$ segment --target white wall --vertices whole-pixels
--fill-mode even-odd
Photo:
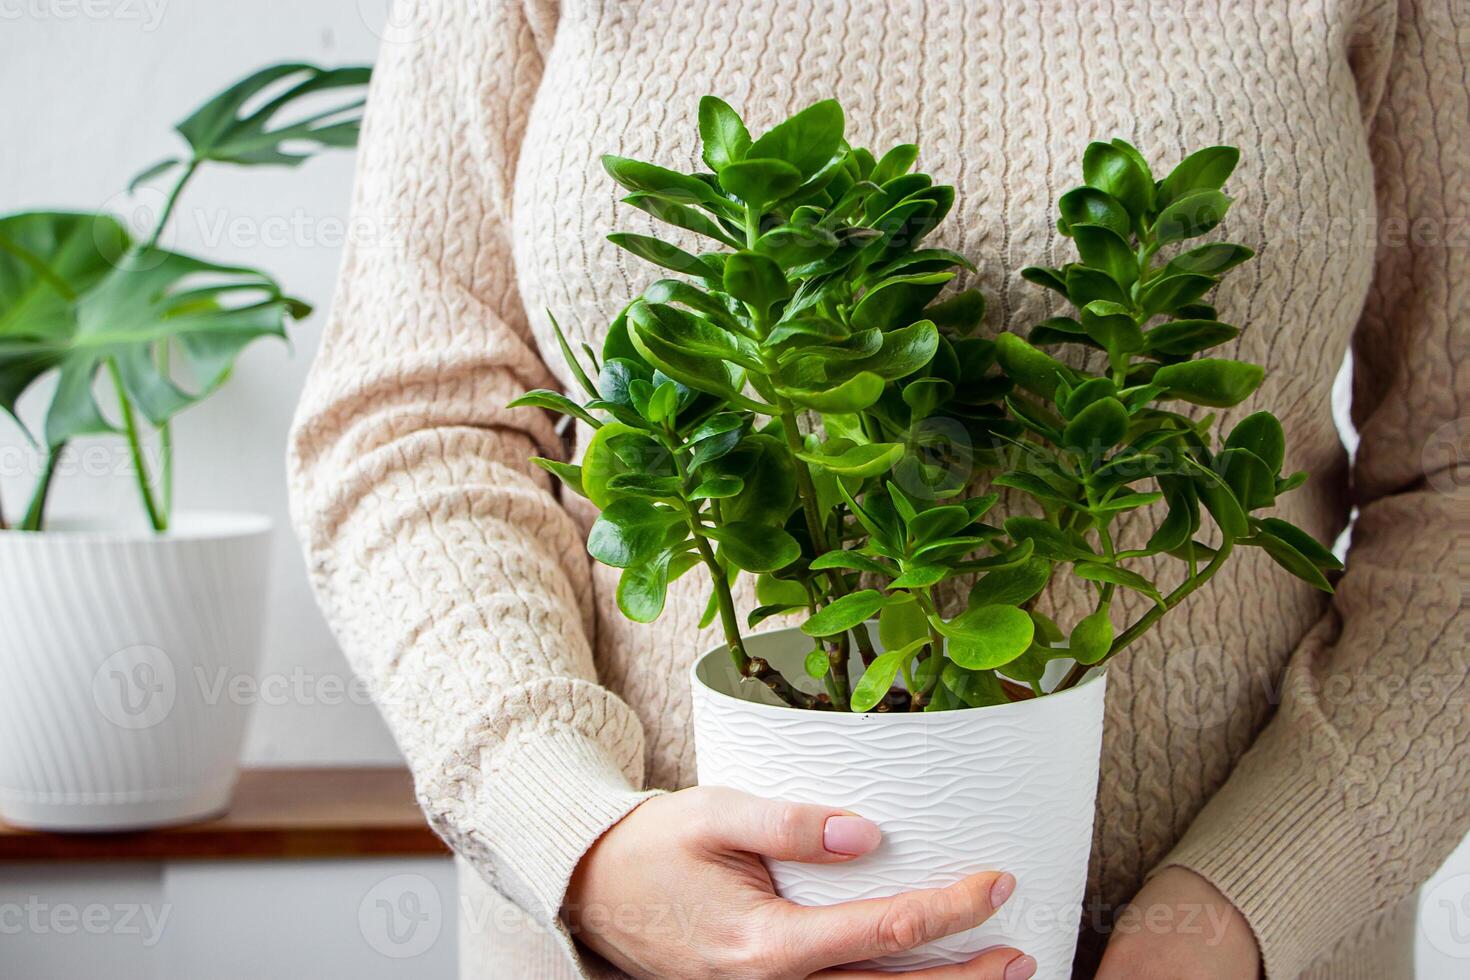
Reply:
[[[263,674],[245,756],[252,762],[386,762],[400,758],[376,712],[350,690],[350,673],[312,602],[294,538],[287,527],[283,447],[291,413],[321,332],[346,228],[354,155],[338,150],[296,169],[215,167],[199,174],[178,209],[169,245],[219,261],[262,267],[318,310],[295,330],[292,347],[264,340],[245,353],[233,378],[217,396],[181,416],[176,426],[178,508],[243,509],[268,513],[277,524]],[[301,60],[331,65],[373,62],[385,20],[387,0],[0,0],[0,158],[0,212],[37,207],[108,209],[146,225],[159,208],[158,194],[122,195],[132,174],[182,148],[171,127],[219,89],[269,62]],[[60,480],[53,504],[56,514],[108,512],[139,520],[139,503],[118,440],[78,445],[77,462],[87,473]],[[0,422],[0,496],[14,515],[34,480],[37,460],[8,422]]]

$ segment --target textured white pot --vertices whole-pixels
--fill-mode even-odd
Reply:
[[[0,817],[15,825],[54,830],[91,831],[128,829],[182,822],[221,812],[229,802],[250,705],[230,679],[255,674],[260,650],[270,527],[264,516],[222,513],[181,515],[167,535],[65,528],[38,533],[0,532],[0,792]]]
[[[868,964],[869,968],[904,970],[966,961],[988,946],[1010,944],[1037,958],[1039,980],[1070,978],[1090,852],[1103,718],[1105,676],[1099,673],[1067,692],[1009,705],[935,713],[865,714],[802,711],[781,705],[763,686],[741,684],[724,645],[698,658],[691,673],[699,784],[731,786],[764,797],[847,808],[878,823],[884,834],[879,850],[852,862],[829,866],[768,861],[779,894],[802,905],[818,905],[891,895],[918,887],[948,884],[976,871],[1007,870],[1019,880],[1016,892],[991,920],[976,929]],[[793,679],[804,677],[801,665],[811,641],[794,629],[749,637],[747,648]]]

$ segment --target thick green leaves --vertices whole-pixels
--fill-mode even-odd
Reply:
[[[796,167],[782,160],[750,158],[728,164],[719,173],[720,184],[729,193],[742,200],[754,210],[760,213],[768,204],[782,199],[795,192],[801,184],[802,174]]]
[[[1021,605],[1038,595],[1044,589],[1052,574],[1053,562],[1044,558],[1028,558],[1020,563],[988,573],[973,586],[969,595],[969,606],[975,606],[988,604]]]
[[[839,634],[864,623],[879,611],[885,603],[883,595],[876,590],[866,589],[840,597],[819,611],[802,624],[801,630],[808,635],[819,637]]]
[[[917,640],[902,647],[879,655],[865,670],[852,692],[850,706],[853,711],[864,712],[871,710],[889,693],[904,663],[916,654],[925,641]]]
[[[1329,570],[1341,570],[1343,566],[1340,560],[1328,549],[1302,529],[1284,520],[1277,518],[1266,518],[1257,522],[1258,533],[1264,531],[1290,546],[1320,569]]]
[[[1285,451],[1284,433],[1280,421],[1268,411],[1261,411],[1253,414],[1240,421],[1231,432],[1225,443],[1225,449],[1246,449],[1263,462],[1273,477],[1280,471],[1284,463]]]
[[[1254,536],[1243,542],[1261,547],[1278,565],[1322,591],[1330,594],[1334,591],[1319,565],[1301,551],[1292,543],[1263,528],[1258,528]],[[1321,551],[1318,544],[1312,551]]]
[[[1146,332],[1143,338],[1143,349],[1150,354],[1171,357],[1186,357],[1234,339],[1240,332],[1238,327],[1212,320],[1180,319],[1164,323]]]
[[[608,241],[653,264],[688,275],[703,278],[709,278],[714,271],[699,258],[674,245],[651,236],[632,233],[614,233],[607,236]]]
[[[793,537],[781,528],[743,521],[730,521],[719,527],[706,529],[705,533],[720,543],[719,555],[736,567],[749,572],[772,572],[789,565],[800,556],[800,546]]]
[[[1061,381],[1075,379],[1075,374],[1063,364],[1011,333],[1002,333],[996,339],[998,359],[1006,374],[1020,386],[1050,399],[1054,396],[1058,385]]]
[[[1079,563],[1074,570],[1074,574],[1085,580],[1116,585],[1139,592],[1159,604],[1163,605],[1163,598],[1155,585],[1142,575],[1115,565],[1108,565],[1097,563]]]
[[[1123,440],[1128,428],[1128,413],[1122,402],[1115,398],[1107,397],[1093,402],[1081,410],[1064,428],[1062,443],[1069,448],[1088,453],[1100,453],[1116,445]]]
[[[1152,180],[1132,155],[1112,144],[1094,142],[1087,147],[1083,160],[1083,171],[1086,184],[1108,194],[1123,204],[1135,221],[1148,212],[1152,207],[1154,191]]]
[[[883,378],[877,374],[863,371],[833,388],[822,390],[785,388],[781,392],[801,407],[825,413],[848,413],[860,411],[874,405],[883,394],[885,383]]]
[[[1098,188],[1083,186],[1063,194],[1058,203],[1063,221],[1068,228],[1077,225],[1094,225],[1109,229],[1120,236],[1126,237],[1131,233],[1132,221],[1127,209],[1114,197]]]
[[[879,615],[879,639],[886,650],[896,650],[916,640],[929,639],[929,624],[917,601],[892,602],[882,609]]]
[[[844,116],[840,105],[834,100],[824,100],[806,108],[776,126],[754,141],[747,152],[747,158],[772,158],[784,161],[797,169],[803,178],[813,175],[829,161],[841,146],[844,127]]]
[[[614,501],[602,512],[590,531],[587,546],[590,555],[610,567],[625,568],[651,560],[666,548],[670,529],[681,521],[675,512],[641,498],[629,497]]]
[[[1075,625],[1069,640],[1069,653],[1075,660],[1085,665],[1093,665],[1102,660],[1109,652],[1113,639],[1114,633],[1107,609],[1103,608],[1084,617]]]
[[[763,315],[771,306],[790,297],[793,290],[778,264],[769,257],[748,251],[741,251],[730,255],[725,265],[724,278],[725,290],[736,298],[750,305]]]
[[[948,639],[947,653],[954,662],[968,669],[990,669],[1003,666],[1025,652],[1032,642],[1035,628],[1032,618],[1023,610],[1014,606],[991,604],[970,609],[947,623],[931,620],[932,624]]]
[[[1079,538],[1042,519],[1024,516],[1016,516],[1006,520],[1004,526],[1007,534],[1015,541],[1032,541],[1037,556],[1063,561],[1085,560],[1097,557]]]
[[[864,478],[888,472],[903,454],[904,446],[898,443],[874,443],[843,448],[839,447],[840,451],[830,454],[823,452],[797,452],[797,458],[814,465],[823,467],[842,476]]]
[[[751,138],[741,118],[727,103],[713,95],[707,95],[700,99],[698,112],[700,133],[703,144],[703,158],[710,168],[718,173],[733,163],[743,159],[751,146]]]
[[[1239,149],[1228,146],[1215,146],[1202,149],[1187,156],[1162,182],[1158,192],[1159,204],[1164,207],[1191,192],[1219,190],[1234,170],[1239,160]]]
[[[1153,377],[1153,383],[1165,387],[1169,396],[1200,405],[1218,407],[1231,407],[1243,401],[1259,387],[1264,377],[1264,369],[1254,364],[1229,360],[1205,358],[1160,367]]]
[[[1166,244],[1206,234],[1222,221],[1231,202],[1229,198],[1218,190],[1204,189],[1186,194],[1172,201],[1159,215],[1155,223],[1155,237],[1159,243]]]
[[[672,202],[684,204],[699,204],[712,201],[716,194],[708,184],[696,177],[632,159],[607,154],[602,156],[601,161],[605,170],[614,180],[631,191],[647,193]]]

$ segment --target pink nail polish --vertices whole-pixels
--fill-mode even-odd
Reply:
[[[854,856],[866,854],[875,849],[881,841],[881,833],[877,825],[861,817],[848,815],[839,815],[828,818],[824,826],[823,840],[824,848],[830,853]]]
[[[999,908],[1014,892],[1017,882],[1014,876],[1009,873],[1002,873],[993,883],[989,893],[992,908]],[[1008,973],[1006,980],[1011,980]]]
[[[1031,955],[1023,955],[1007,964],[1003,974],[1003,980],[1028,980],[1035,974],[1037,967],[1037,962]]]

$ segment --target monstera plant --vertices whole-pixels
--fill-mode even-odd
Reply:
[[[135,178],[131,187],[172,174],[172,186],[150,232],[136,239],[117,216],[105,213],[34,211],[0,216],[0,406],[23,426],[46,459],[39,480],[16,526],[24,530],[41,530],[53,477],[66,446],[79,436],[119,433],[126,438],[144,510],[155,531],[167,530],[173,506],[173,416],[210,394],[226,379],[239,352],[258,337],[284,335],[287,321],[305,316],[311,309],[262,271],[218,264],[160,247],[159,240],[191,178],[206,164],[295,166],[322,149],[356,145],[368,67],[326,69],[307,64],[279,64],[254,73],[213,98],[177,126],[188,153],[156,164]],[[17,400],[48,375],[56,382],[39,422],[28,426],[17,416]],[[148,427],[158,432],[158,473],[151,473],[143,447]]]

